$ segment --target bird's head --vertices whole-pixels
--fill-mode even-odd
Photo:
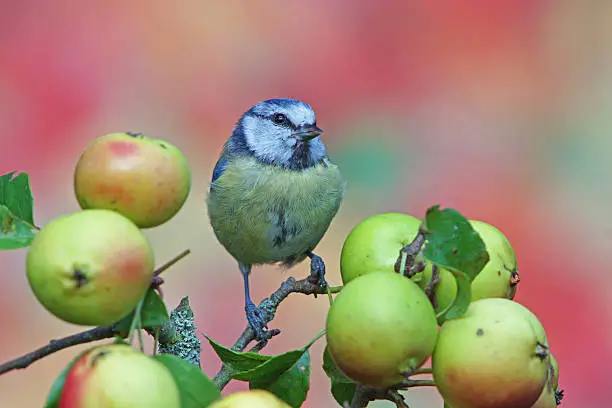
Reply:
[[[238,123],[233,136],[241,138],[247,149],[258,159],[266,163],[294,169],[302,169],[313,165],[326,156],[325,147],[319,137],[324,131],[317,127],[315,113],[309,105],[299,100],[281,98],[265,100],[255,105],[244,114]]]

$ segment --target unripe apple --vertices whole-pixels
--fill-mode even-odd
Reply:
[[[259,389],[251,389],[253,390],[235,392],[209,405],[209,408],[290,408],[290,406],[275,395],[267,390]]]
[[[163,364],[149,356],[140,352],[125,344],[113,344],[93,348],[78,359],[68,372],[57,408],[181,408],[180,397],[177,385],[171,373]]]
[[[556,393],[558,386],[558,366],[556,361],[552,354],[550,354],[550,360],[548,372],[548,377],[545,385],[540,396],[536,402],[531,408],[557,408],[557,398]]]
[[[417,235],[421,220],[403,213],[382,213],[370,217],[363,220],[352,229],[345,240],[341,253],[340,267],[342,279],[344,284],[359,276],[376,271],[396,273],[394,267],[402,248],[411,242]]]
[[[110,209],[118,212],[132,220],[139,228],[148,228],[160,225],[171,219],[181,209],[189,194],[191,186],[191,177],[186,158],[179,149],[166,141],[147,137],[140,133],[111,133],[97,138],[87,146],[80,157],[74,172],[74,188],[79,205],[84,209]]]
[[[492,297],[513,299],[515,295],[518,281],[517,262],[514,251],[507,237],[498,229],[492,225],[478,220],[468,220],[472,227],[478,233],[485,244],[490,259],[471,283],[471,301]],[[437,303],[436,312],[442,311],[455,300],[457,288],[455,279],[449,271],[439,268],[440,279],[435,291]],[[429,264],[422,274],[414,278],[419,279],[419,285],[424,288],[431,278],[432,270]]]
[[[493,297],[502,298],[513,299],[516,292],[518,281],[517,262],[515,253],[508,239],[499,229],[488,223],[476,220],[469,220],[475,231],[479,233],[486,246],[489,257],[489,261],[472,282],[472,301],[480,299]]]
[[[429,300],[419,286],[411,280],[397,273],[378,272],[365,274],[349,282],[336,297],[328,312],[326,324],[326,335],[329,354],[339,369],[349,378],[356,382],[374,387],[386,387],[401,382],[404,378],[403,373],[409,373],[420,367],[433,352],[437,335],[437,324],[435,312]]]
[[[79,325],[108,325],[122,318],[135,308],[150,285],[153,276],[154,258],[151,245],[138,227],[128,219],[114,211],[100,209],[96,210],[83,210],[56,218],[43,227],[32,242],[26,257],[26,272],[28,281],[36,298],[47,310],[62,320]]]
[[[541,334],[545,332],[536,316],[519,303],[503,298],[488,298],[472,302],[463,316],[443,322],[432,358],[433,376],[439,392],[447,403],[454,408],[530,408],[540,396],[546,382],[549,363],[549,354],[546,339]]]

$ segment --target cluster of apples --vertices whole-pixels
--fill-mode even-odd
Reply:
[[[80,210],[54,218],[39,231],[28,250],[26,261],[27,278],[33,293],[43,307],[58,318],[76,325],[97,326],[110,325],[129,315],[143,298],[154,278],[154,255],[152,247],[142,230],[164,224],[176,215],[187,199],[191,186],[190,171],[185,157],[178,148],[165,141],[151,138],[139,133],[112,133],[94,139],[81,154],[74,172],[74,188]],[[156,360],[125,344],[110,344],[89,349],[70,367],[58,406],[62,408],[103,406],[124,407],[180,407],[179,391],[168,369]]]
[[[384,213],[362,220],[347,236],[341,253],[341,272],[344,286],[329,309],[326,324],[327,349],[336,366],[353,382],[375,388],[400,387],[403,380],[417,373],[429,359],[435,385],[449,408],[553,408],[559,403],[558,380],[558,366],[550,351],[544,327],[532,312],[514,300],[518,281],[517,262],[513,248],[504,234],[494,226],[481,221],[469,220],[473,230],[481,236],[490,259],[471,282],[471,300],[464,315],[439,322],[437,316],[453,302],[457,293],[456,279],[452,273],[442,268],[431,296],[432,265],[428,262],[410,278],[395,271],[399,251],[416,238],[422,220],[403,213]]]

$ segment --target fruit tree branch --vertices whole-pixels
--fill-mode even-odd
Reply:
[[[326,289],[321,288],[319,284],[313,282],[313,280],[310,276],[301,280],[290,277],[285,281],[281,285],[274,293],[260,302],[259,307],[264,312],[266,323],[272,321],[280,303],[292,293],[299,293],[309,295],[323,294],[327,293]],[[242,333],[232,347],[232,350],[240,352],[244,350],[255,338],[255,333],[248,324]],[[232,377],[232,370],[228,365],[223,364],[220,370],[215,376],[213,380],[220,390],[221,390],[228,384]],[[259,351],[265,347],[270,338],[280,333],[279,329],[273,329],[268,332],[268,337],[254,345],[250,351]],[[329,287],[331,293],[336,293],[340,291],[342,287]]]
[[[58,351],[77,345],[114,337],[117,334],[113,325],[108,326],[102,326],[93,328],[86,331],[71,335],[61,339],[55,340],[51,340],[49,344],[24,355],[20,357],[0,365],[0,375],[13,370],[26,368],[34,362]]]

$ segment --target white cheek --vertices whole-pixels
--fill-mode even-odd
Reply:
[[[291,148],[295,147],[297,143],[297,141],[294,137],[290,137],[286,139],[285,142],[288,147]]]

